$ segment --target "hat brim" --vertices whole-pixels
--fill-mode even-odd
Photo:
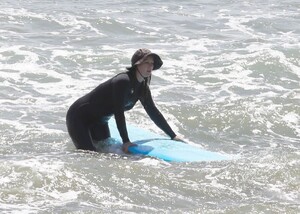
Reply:
[[[156,70],[160,68],[163,64],[163,62],[159,56],[160,55],[158,55],[154,53],[148,53],[150,54],[146,54],[142,59],[138,60],[135,64],[130,67],[125,67],[129,70],[138,65],[144,62],[148,56],[153,56],[154,63],[153,68],[153,70]]]

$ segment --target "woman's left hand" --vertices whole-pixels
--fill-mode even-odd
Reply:
[[[185,140],[180,137],[176,135],[172,140],[179,141],[185,143],[187,143]]]

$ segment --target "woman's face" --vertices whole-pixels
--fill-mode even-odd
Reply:
[[[148,56],[141,64],[137,65],[137,67],[139,71],[142,75],[145,78],[150,76],[154,66],[154,60],[152,56]]]

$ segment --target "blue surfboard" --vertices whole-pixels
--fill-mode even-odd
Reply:
[[[127,125],[128,134],[131,142],[137,144],[137,146],[128,147],[131,154],[138,155],[149,156],[164,160],[170,162],[188,162],[211,161],[219,161],[232,159],[227,155],[216,152],[208,151],[197,146],[181,142],[171,140],[158,134],[152,132],[147,130],[130,125]],[[112,137],[108,143],[115,144],[123,144],[114,120],[110,120],[109,125]]]

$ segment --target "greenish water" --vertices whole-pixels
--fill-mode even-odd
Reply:
[[[280,2],[271,0],[267,1],[118,1],[102,2],[93,0],[79,1],[23,1],[14,0],[0,2],[0,146],[0,213],[299,213],[300,209],[300,84],[300,48],[299,2],[291,0]],[[142,47],[146,47],[159,54],[164,62],[163,68],[154,72],[151,84],[152,94],[157,105],[177,133],[209,150],[240,156],[237,160],[221,162],[181,163],[167,163],[156,159],[127,156],[119,153],[89,153],[75,150],[66,130],[65,115],[68,108],[74,101],[108,78],[124,70],[130,63],[130,59],[135,50]],[[127,122],[161,133],[148,117],[140,104],[126,114]]]

